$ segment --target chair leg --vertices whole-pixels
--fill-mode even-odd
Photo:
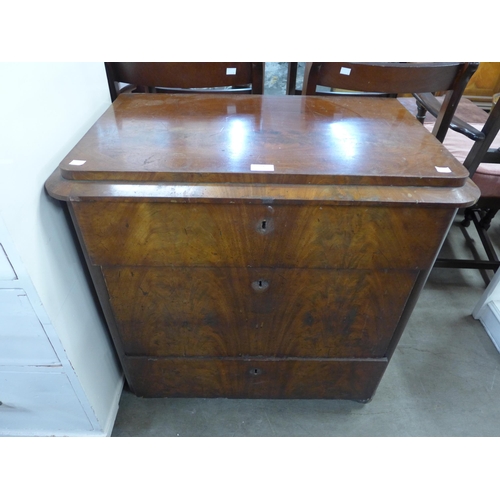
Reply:
[[[288,64],[287,83],[287,95],[296,95],[296,84],[298,67],[298,63],[296,62],[289,62]]]
[[[498,211],[498,209],[488,209],[485,214],[480,220],[479,222],[479,226],[485,230],[488,230],[491,224],[492,219],[494,218]]]
[[[474,218],[474,223],[477,231],[480,238],[489,261],[498,263],[498,258],[497,254],[489,237],[487,230],[489,228],[491,220],[497,211],[495,210],[491,217],[489,211],[485,212],[487,213],[481,217],[479,215]],[[485,225],[483,225],[483,220],[484,222]]]
[[[469,227],[471,222],[472,220],[473,222],[474,213],[474,209],[472,208],[466,208],[464,212],[464,218],[461,224],[464,227]]]
[[[417,103],[417,112],[416,117],[419,122],[423,124],[426,114],[427,110],[418,102]]]
[[[495,272],[500,268],[500,261],[488,235],[487,231],[493,218],[498,210],[492,210],[485,212],[476,208],[469,208],[464,211],[464,219],[461,223],[463,233],[469,247],[473,254],[474,259],[459,259],[437,258],[434,267],[441,268],[476,269],[480,271],[486,285],[490,283],[490,277],[485,273],[488,270]],[[484,249],[487,256],[486,260],[481,259],[475,248],[474,242],[465,228],[469,226],[471,221],[473,222]]]

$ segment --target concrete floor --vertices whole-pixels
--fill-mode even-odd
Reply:
[[[484,291],[486,284],[477,270],[434,269],[428,281],[387,370],[372,401],[367,404],[335,400],[239,400],[217,399],[141,399],[124,390],[112,436],[284,436],[288,437],[303,436],[500,436],[500,355],[479,322],[472,318],[471,312]],[[444,245],[442,255],[472,258],[458,225],[459,216]],[[286,81],[286,63],[275,63],[266,77],[267,89],[274,88],[271,92],[280,93]],[[500,242],[500,223],[495,221],[490,231],[493,242]],[[473,228],[469,232],[477,241]]]

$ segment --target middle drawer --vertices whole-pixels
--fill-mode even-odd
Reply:
[[[102,269],[126,355],[169,356],[238,356],[315,357],[383,357],[418,273],[414,271],[380,271],[265,268],[209,268],[111,267]]]

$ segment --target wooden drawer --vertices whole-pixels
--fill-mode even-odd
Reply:
[[[125,354],[156,356],[245,356],[354,357],[383,357],[417,275],[415,271],[378,271],[264,268],[135,268],[103,268],[104,274]]]
[[[92,264],[97,265],[155,266],[258,267],[342,268],[349,269],[402,268],[429,268],[455,211],[444,208],[366,206],[272,205],[230,204],[139,202],[88,202],[74,203],[75,215]]]
[[[363,401],[371,398],[387,366],[387,359],[369,360],[358,360],[290,359],[282,360],[259,358],[243,359],[197,358],[170,358],[124,357],[124,365],[132,390],[136,395],[144,397],[217,397],[240,398],[300,398],[317,399],[328,398],[351,399]]]

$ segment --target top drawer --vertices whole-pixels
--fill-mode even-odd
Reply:
[[[95,265],[237,267],[283,267],[364,269],[385,268],[426,268],[430,266],[442,240],[454,211],[449,208],[367,206],[275,205],[183,203],[86,201],[73,203],[74,214],[91,261]]]

